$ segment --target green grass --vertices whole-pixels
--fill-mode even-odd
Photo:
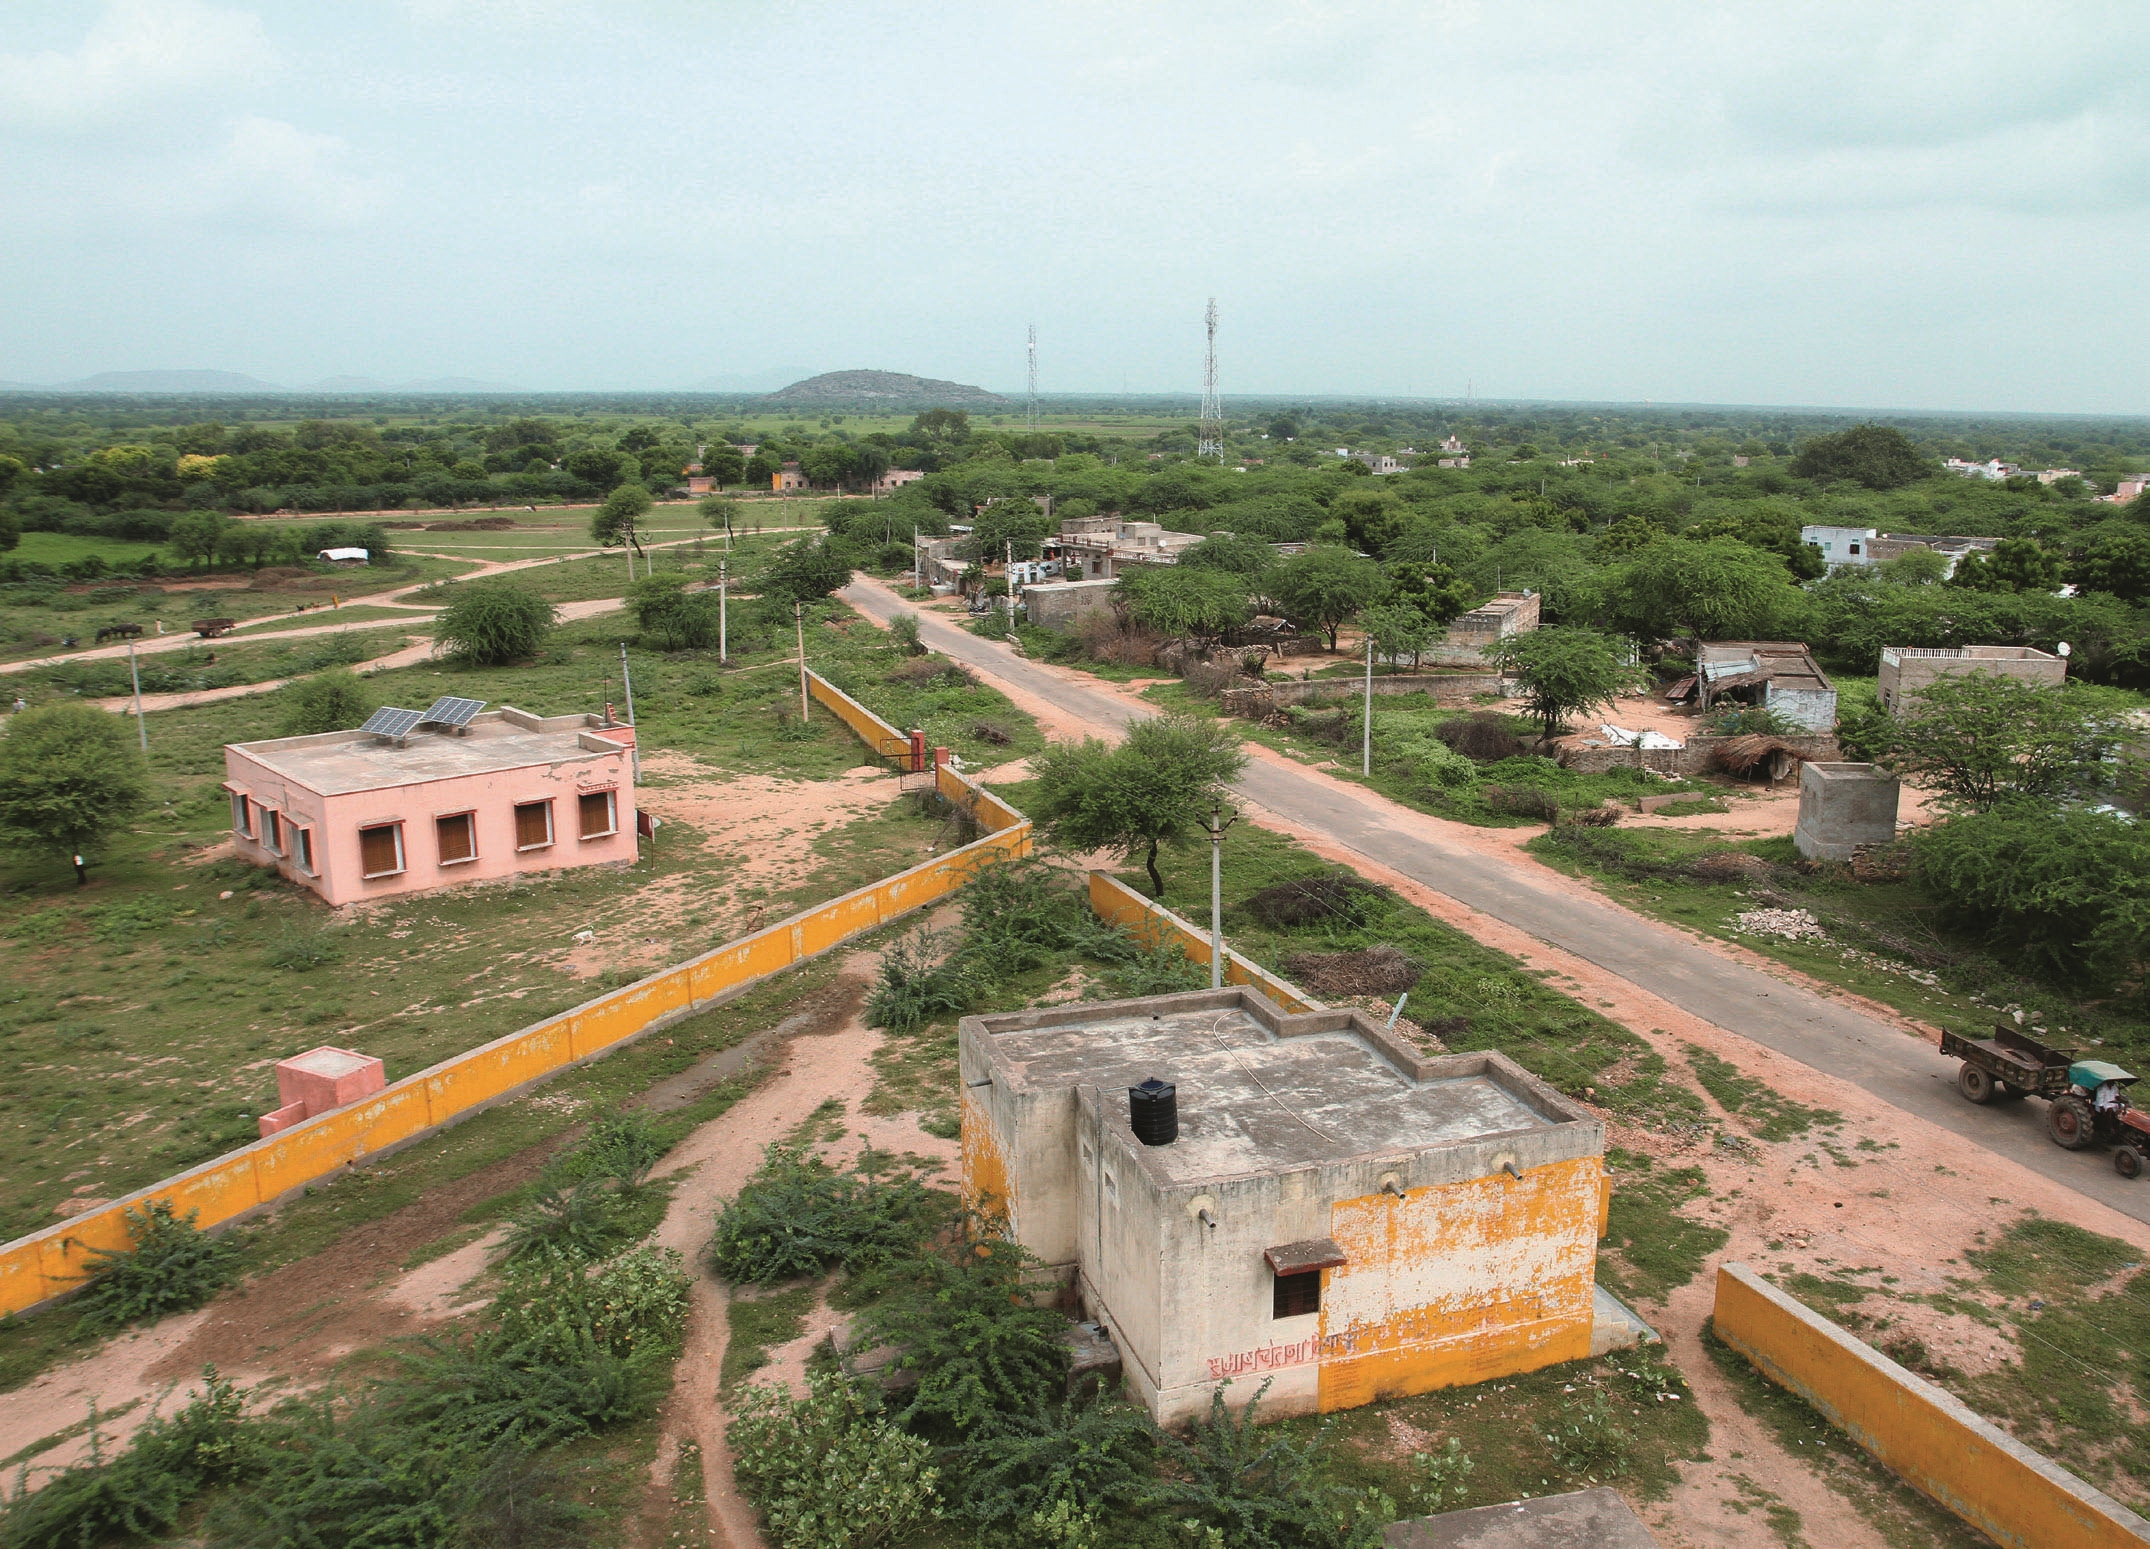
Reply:
[[[534,565],[500,577],[556,603],[578,602],[625,596],[629,587],[625,552],[617,548],[607,553]],[[739,537],[726,557],[721,537],[696,544],[651,550],[657,575],[681,575],[694,582],[717,580],[720,560],[726,562],[734,582],[753,575],[777,548],[800,535],[792,533]],[[402,600],[431,605],[445,604],[453,599],[457,584],[444,580]],[[539,558],[539,552],[503,552],[483,556],[507,560]],[[563,552],[586,552],[596,546],[585,535],[582,541],[559,550]],[[642,556],[635,557],[635,580],[643,579],[648,568]],[[453,534],[458,537],[495,535]]]
[[[1658,1166],[1649,1156],[1615,1149],[1606,1156],[1615,1182],[1607,1233],[1599,1253],[1597,1280],[1625,1301],[1646,1300],[1663,1304],[1671,1292],[1690,1282],[1706,1262],[1730,1237],[1725,1229],[1693,1221],[1680,1213],[1684,1204],[1710,1196],[1701,1168]]]
[[[273,681],[358,663],[394,652],[400,645],[393,627],[236,645],[215,641],[137,657],[132,666],[144,694],[197,691]],[[11,675],[0,688],[25,698],[32,706],[79,697],[121,697],[133,692],[129,661],[125,655],[39,666]]]
[[[2026,1026],[2049,1028],[2053,1041],[2095,1048],[2133,1069],[2150,1063],[2150,1004],[2135,996],[2086,1003],[2071,997],[2068,985],[2030,979],[1998,962],[1985,947],[1960,935],[1914,879],[1884,874],[1864,882],[1843,866],[1808,867],[1787,838],[1735,840],[1707,831],[1666,829],[1601,831],[1563,827],[1528,841],[1530,851],[1558,870],[1591,877],[1618,901],[1638,911],[1742,946],[1926,1023],[1983,1034],[1995,1021],[2020,1009]],[[1791,940],[1739,931],[1736,916],[1763,906],[1806,909],[1826,931],[1826,939]],[[1695,875],[1694,863],[1713,854],[1769,863],[1764,875],[1719,880]]]
[[[251,634],[326,627],[347,627],[353,625],[399,621],[408,624],[414,633],[429,633],[433,621],[428,614],[408,608],[388,606],[351,605],[332,608],[322,601],[296,617],[280,618],[240,626],[220,639],[241,639]]]
[[[820,1287],[813,1282],[748,1294],[744,1288],[735,1290],[727,1308],[729,1336],[720,1371],[720,1391],[729,1392],[769,1362],[768,1349],[800,1337],[806,1318],[818,1299]]]
[[[1775,1094],[1760,1080],[1742,1074],[1735,1065],[1691,1043],[1682,1051],[1703,1087],[1726,1113],[1736,1116],[1759,1139],[1774,1142],[1799,1138],[1815,1127],[1834,1128],[1844,1123],[1841,1113],[1809,1106]]]

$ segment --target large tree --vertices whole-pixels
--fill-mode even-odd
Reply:
[[[1790,467],[1796,476],[1826,481],[1851,480],[1871,489],[1886,490],[1908,485],[1935,472],[1935,465],[1899,430],[1893,427],[1864,422],[1837,434],[1816,437],[1806,442]]]
[[[149,801],[149,788],[143,760],[121,718],[87,704],[59,704],[25,711],[13,717],[0,741],[0,841],[17,850],[66,856],[92,853]]]
[[[450,601],[438,616],[435,633],[436,645],[452,658],[480,665],[501,665],[530,658],[538,652],[558,617],[553,604],[509,579],[468,582],[453,589]]]
[[[1250,617],[1247,579],[1227,570],[1147,565],[1132,567],[1120,576],[1114,595],[1124,600],[1129,618],[1142,627],[1167,636],[1194,639],[1207,645]]]
[[[1645,675],[1626,662],[1622,644],[1611,637],[1583,628],[1551,627],[1506,637],[1486,647],[1485,654],[1504,672],[1514,675],[1525,690],[1525,710],[1540,721],[1544,737],[1552,737],[1568,714],[1578,714],[1611,702],[1622,692],[1643,685]]]
[[[2054,592],[2061,584],[2061,568],[2058,560],[2044,551],[2034,540],[2026,538],[2002,538],[1989,555],[1974,551],[1961,556],[1948,584],[1962,589],[2001,593]]]
[[[1386,582],[1378,564],[1340,547],[1317,545],[1282,561],[1268,578],[1268,589],[1287,617],[1300,626],[1314,626],[1326,634],[1330,651],[1335,651],[1341,625],[1382,596]]]
[[[1246,761],[1234,735],[1223,723],[1192,716],[1168,714],[1134,724],[1118,747],[1094,739],[1052,745],[1034,762],[1040,789],[1033,812],[1046,834],[1069,851],[1116,850],[1128,858],[1142,857],[1156,896],[1162,896],[1164,886],[1157,862],[1160,845],[1182,845],[1204,830],[1203,820]]]
[[[1664,541],[1647,546],[1607,579],[1604,597],[1610,622],[1623,631],[1650,639],[1679,636],[1710,640],[1769,638],[1797,626],[1805,603],[1780,556],[1731,538]]]
[[[633,555],[643,553],[640,535],[644,519],[655,504],[649,489],[637,483],[624,483],[613,489],[592,515],[591,537],[604,547],[620,545],[627,549],[630,579],[633,574]]]
[[[2009,797],[2052,799],[2099,789],[2111,777],[2105,761],[2118,740],[2120,728],[2112,716],[2088,704],[2081,692],[2033,685],[1983,672],[1946,676],[1907,700],[1899,716],[1862,725],[1862,751],[1877,763],[1936,792],[1945,805],[1982,811]]]
[[[779,549],[762,571],[757,584],[763,596],[793,603],[807,603],[827,596],[849,581],[852,567],[831,539],[799,538]]]

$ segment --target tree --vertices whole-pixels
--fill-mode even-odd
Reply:
[[[2025,538],[2001,538],[1989,555],[1973,551],[1962,555],[1948,584],[1962,589],[1998,593],[2054,592],[2060,585],[2060,563],[2033,540]]]
[[[647,643],[664,651],[698,649],[716,643],[719,635],[718,609],[714,595],[685,593],[682,577],[670,575],[642,579],[632,588],[627,602]]]
[[[1206,644],[1248,620],[1250,613],[1247,583],[1243,577],[1225,570],[1146,565],[1133,567],[1121,575],[1115,588],[1116,596],[1124,599],[1129,618],[1142,627],[1170,637],[1193,638]]]
[[[1164,893],[1157,858],[1160,845],[1181,845],[1203,830],[1203,821],[1225,786],[1246,763],[1233,733],[1222,723],[1186,715],[1168,714],[1134,724],[1118,747],[1094,739],[1052,745],[1036,761],[1040,792],[1035,814],[1047,835],[1073,852],[1114,849],[1129,859],[1142,855],[1156,897]]]
[[[799,538],[777,550],[757,581],[762,595],[789,603],[808,603],[827,596],[850,581],[852,567],[830,539]]]
[[[697,504],[697,512],[704,524],[713,529],[732,532],[737,524],[740,503],[734,499],[713,494],[703,497]]]
[[[346,668],[333,668],[303,679],[283,692],[284,713],[280,733],[285,736],[307,736],[349,729],[362,725],[375,707],[374,699],[360,678]]]
[[[0,841],[17,850],[68,855],[91,853],[150,800],[145,766],[122,719],[87,704],[60,704],[28,710],[13,717],[0,744]]]
[[[1851,480],[1873,490],[1896,489],[1926,477],[1934,471],[1933,465],[1902,432],[1892,427],[1868,423],[1807,441],[1790,466],[1795,476],[1820,480]]]
[[[1485,653],[1503,672],[1515,675],[1526,692],[1526,712],[1540,720],[1545,738],[1552,737],[1565,717],[1608,704],[1622,692],[1643,685],[1645,675],[1624,661],[1622,647],[1615,639],[1592,630],[1570,627],[1550,627],[1506,637],[1486,647]]]
[[[499,665],[526,659],[538,652],[558,617],[553,604],[508,579],[471,582],[456,588],[451,601],[438,617],[435,644],[452,658],[480,665]]]
[[[1409,605],[1423,614],[1431,627],[1442,629],[1477,605],[1482,595],[1445,563],[1394,563],[1387,568],[1390,601]]]
[[[183,560],[192,560],[205,565],[213,558],[229,524],[224,515],[211,511],[190,511],[173,519],[167,544],[174,555]]]
[[[1932,548],[1917,546],[1884,560],[1873,568],[1878,578],[1894,586],[1921,586],[1937,584],[1946,579],[1949,573],[1949,559]]]
[[[1719,538],[1696,542],[1670,541],[1647,546],[1609,579],[1606,599],[1612,622],[1625,632],[1648,638],[1687,635],[1704,640],[1771,638],[1796,621],[1803,610],[1802,593],[1792,584],[1782,557],[1736,540]]]
[[[970,545],[978,558],[989,564],[999,562],[1008,556],[1011,543],[1013,559],[1021,560],[1035,559],[1041,554],[1043,539],[1054,531],[1053,524],[1032,500],[1022,495],[997,499],[976,515]]]
[[[639,537],[639,525],[655,503],[648,489],[637,483],[623,483],[613,490],[593,514],[591,525],[592,538],[606,548],[617,544],[630,547],[629,568],[631,578],[633,568],[632,555],[643,552]]]
[[[1273,598],[1295,624],[1319,628],[1327,635],[1329,651],[1335,652],[1340,625],[1379,598],[1385,586],[1381,568],[1372,561],[1341,548],[1317,545],[1279,563],[1267,584]]]
[[[701,464],[704,475],[710,477],[719,489],[742,482],[746,459],[734,446],[720,444],[706,447],[702,455]]]
[[[2081,692],[2036,686],[1993,674],[1968,673],[1942,678],[1906,701],[1901,714],[1874,728],[1864,750],[1875,763],[1935,790],[1944,805],[1982,811],[2009,797],[2051,799],[2098,789],[2110,778],[2104,762],[2118,740],[2119,726],[2111,715],[2090,707]]]
[[[2069,578],[2082,590],[2103,592],[2131,602],[2140,602],[2150,597],[2150,538],[2139,534],[2117,534],[2105,538],[2090,547],[2076,564]]]
[[[1178,558],[1178,567],[1220,570],[1247,577],[1253,589],[1260,589],[1259,580],[1277,561],[1276,551],[1263,539],[1253,535],[1218,533],[1183,551]],[[1064,503],[1059,509],[1065,514],[1072,503]]]
[[[1399,601],[1368,607],[1361,615],[1361,626],[1373,641],[1377,655],[1393,663],[1407,654],[1411,659],[1411,665],[1416,669],[1421,654],[1434,638],[1435,626],[1426,613],[1409,602]]]

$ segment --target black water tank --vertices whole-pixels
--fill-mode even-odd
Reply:
[[[1144,1145],[1157,1146],[1172,1144],[1177,1136],[1176,1086],[1151,1077],[1139,1086],[1129,1088],[1130,1124],[1135,1137]]]

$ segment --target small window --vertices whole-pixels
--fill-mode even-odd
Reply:
[[[517,850],[527,850],[549,846],[553,842],[552,803],[548,800],[516,804],[515,811]]]
[[[580,838],[587,839],[609,836],[617,831],[616,798],[612,791],[582,793],[579,798]]]
[[[298,863],[301,870],[308,875],[316,875],[316,867],[314,857],[312,832],[311,828],[296,828],[294,832]]]
[[[439,862],[443,866],[469,862],[476,858],[474,815],[469,812],[438,818],[436,822]]]
[[[363,875],[368,879],[398,874],[404,871],[405,866],[400,824],[384,824],[359,829]]]
[[[1274,1276],[1273,1317],[1280,1319],[1318,1312],[1320,1307],[1321,1271]]]
[[[234,831],[243,836],[252,837],[254,833],[252,811],[252,804],[245,793],[233,792],[231,796]]]
[[[283,824],[279,813],[271,809],[263,809],[261,814],[263,847],[278,855],[284,853]]]
[[[1854,542],[1848,545],[1848,552],[1853,555],[1857,555],[1861,553],[1861,547],[1859,543]]]

